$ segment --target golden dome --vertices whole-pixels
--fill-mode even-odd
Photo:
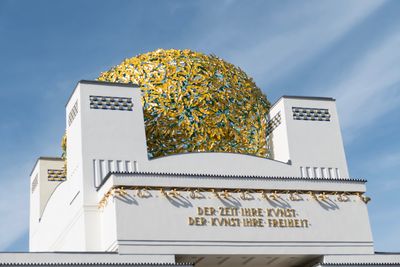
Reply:
[[[149,158],[189,152],[227,152],[249,154],[264,157],[270,157],[270,152],[267,147],[267,115],[269,111],[270,104],[266,97],[245,72],[217,57],[187,50],[159,50],[139,55],[125,60],[120,64],[101,74],[98,80],[119,83],[130,83],[139,85],[142,91],[142,100],[148,151]]]

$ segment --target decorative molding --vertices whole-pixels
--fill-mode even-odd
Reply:
[[[90,108],[93,109],[117,110],[124,111],[133,111],[133,107],[132,98],[121,97],[101,96],[90,96]]]
[[[155,197],[155,191],[160,196],[168,198],[181,198],[202,199],[206,198],[204,194],[208,193],[212,194],[215,198],[224,199],[239,198],[244,201],[252,201],[257,199],[261,199],[269,201],[277,201],[281,200],[300,201],[313,200],[323,202],[330,202],[334,201],[343,202],[350,202],[355,197],[367,204],[371,199],[370,197],[366,196],[361,192],[339,191],[322,191],[312,190],[308,191],[292,190],[270,190],[248,189],[221,189],[209,188],[187,187],[165,187],[143,186],[122,186],[116,185],[109,189],[102,197],[98,205],[99,210],[107,205],[109,198],[114,197],[124,197],[128,194],[127,190],[136,191],[136,197],[144,199]]]
[[[153,176],[181,176],[196,177],[219,178],[230,178],[253,179],[263,179],[268,180],[266,179],[283,180],[298,180],[331,181],[345,181],[362,183],[366,183],[368,181],[364,179],[346,178],[313,178],[305,177],[273,176],[269,176],[247,175],[233,175],[211,174],[207,174],[185,173],[179,173],[157,172],[146,172],[132,171],[134,172],[126,171],[110,171],[105,178],[113,174],[130,175]]]
[[[319,178],[320,179],[343,179],[341,177],[339,168],[329,167],[323,167],[305,166],[301,166],[300,169],[301,177],[313,179]]]
[[[70,112],[69,111],[68,120],[68,126],[70,126],[74,120],[78,113],[78,99],[73,106]]]
[[[322,121],[330,121],[331,116],[328,109],[314,108],[296,107],[292,107],[293,117],[294,120],[301,120]]]
[[[47,171],[48,177],[48,181],[65,181],[66,179],[65,171],[62,169],[48,169]]]
[[[118,160],[112,159],[114,160],[100,159],[93,159],[94,184],[97,189],[102,183],[110,172],[136,172],[138,167],[137,161],[125,160]]]

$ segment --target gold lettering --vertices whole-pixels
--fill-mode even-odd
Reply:
[[[242,216],[251,217],[263,217],[263,210],[260,208],[241,208],[241,214]]]
[[[225,218],[212,218],[211,221],[211,225],[214,226],[222,226],[235,227],[239,227],[240,225],[240,220],[237,218],[229,218],[223,217]]]
[[[224,227],[265,227],[267,226],[271,228],[309,228],[310,225],[307,219],[296,218],[298,215],[295,209],[287,208],[247,208],[225,207],[215,207],[209,206],[207,207],[197,207],[196,209],[197,217],[188,217],[188,225],[193,226],[207,226],[205,225]]]
[[[187,218],[189,219],[189,225],[202,226],[206,225],[207,224],[207,220],[203,217],[191,217]]]
[[[206,216],[211,216],[215,214],[215,209],[212,207],[205,207],[204,210]]]
[[[301,226],[307,228],[308,228],[308,220],[306,219],[302,219],[301,222]]]
[[[197,215],[201,216],[205,215],[203,216],[214,216],[216,212],[216,209],[212,207],[198,207],[197,210]]]
[[[238,216],[238,208],[228,207],[219,207],[219,215],[222,216]]]
[[[246,227],[264,227],[263,222],[263,220],[262,219],[252,218],[246,218],[244,219],[243,220],[243,226]]]
[[[197,210],[197,215],[199,215],[200,216],[204,214],[204,212],[202,208],[200,207],[198,207]]]
[[[268,217],[272,217],[272,213],[273,209],[269,208],[267,208],[267,215]]]

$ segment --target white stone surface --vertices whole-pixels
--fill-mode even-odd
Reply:
[[[240,193],[233,193],[228,199],[216,197],[212,192],[200,190],[201,199],[192,199],[189,192],[183,192],[177,197],[166,197],[157,190],[145,190],[144,197],[140,197],[137,190],[128,190],[129,195],[110,199],[105,209],[105,214],[109,214],[111,209],[115,210],[117,227],[116,238],[120,245],[119,250],[140,253],[163,253],[186,254],[234,254],[238,253],[259,254],[328,254],[373,253],[373,247],[366,205],[356,196],[351,196],[348,202],[339,202],[336,197],[332,196],[327,201],[317,201],[307,194],[301,194],[302,201],[291,201],[288,194],[280,194],[280,198],[276,200],[266,200],[262,198],[260,193],[254,192],[247,193],[249,200],[243,200]],[[217,211],[224,207],[241,209],[246,208],[262,209],[263,216],[223,216]],[[302,228],[274,227],[268,224],[274,219],[306,219],[310,225]],[[267,216],[267,209],[295,209],[296,217],[291,218]],[[240,227],[234,226],[213,226],[211,220],[220,220],[225,218],[237,218],[241,223]],[[244,219],[262,219],[264,223],[259,227],[246,227],[242,224]],[[198,208],[214,208],[217,212],[213,215],[203,216],[196,213]],[[196,226],[189,223],[189,217],[207,220],[206,225]],[[106,215],[102,218],[106,223],[110,217]],[[102,235],[107,236],[109,233],[106,228]]]
[[[224,153],[192,153],[175,155],[149,160],[147,156],[146,140],[141,102],[140,89],[132,86],[94,82],[79,82],[66,106],[66,120],[68,167],[68,179],[53,190],[50,199],[44,209],[39,205],[38,192],[31,195],[31,216],[30,251],[117,251],[121,254],[187,255],[248,254],[282,255],[288,253],[299,255],[348,254],[373,254],[373,245],[366,204],[354,195],[349,202],[324,203],[314,200],[293,202],[285,200],[288,208],[294,208],[313,224],[307,229],[287,228],[272,229],[267,227],[258,228],[194,227],[187,224],[188,217],[192,216],[197,206],[231,206],[233,203],[224,203],[207,193],[205,199],[185,200],[162,198],[157,190],[150,191],[153,197],[143,199],[136,196],[135,190],[131,191],[130,201],[112,197],[104,209],[98,209],[98,205],[104,194],[114,186],[191,187],[265,190],[338,191],[365,192],[365,183],[350,181],[342,141],[335,103],[332,99],[322,98],[282,97],[271,109],[270,117],[280,113],[282,122],[272,133],[274,160],[245,155]],[[132,97],[133,111],[90,109],[89,96]],[[319,108],[328,109],[331,115],[330,121],[315,121],[293,120],[292,107]],[[266,209],[281,205],[256,198],[251,201],[236,199],[235,206]],[[102,185],[103,181],[110,171],[162,173],[160,175],[114,174]],[[75,107],[78,111],[72,123],[68,124],[68,114]],[[40,171],[36,166],[31,179]],[[186,177],[172,173],[193,174]],[[303,180],[290,178],[303,176]],[[266,178],[252,178],[253,175]]]
[[[40,222],[44,212],[47,207],[49,203],[53,201],[53,195],[56,190],[62,183],[62,181],[48,181],[48,169],[56,169],[60,170],[64,167],[64,162],[59,158],[43,157],[38,159],[31,174],[30,180],[31,188],[30,193],[31,191],[30,210],[31,214],[30,219],[30,232],[29,230],[30,238],[30,246],[34,247],[40,240],[37,236],[43,234],[40,230],[41,229]],[[32,188],[34,179],[37,183],[36,188]]]

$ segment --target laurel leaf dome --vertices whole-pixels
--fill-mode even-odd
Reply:
[[[268,149],[267,134],[267,115],[269,111],[270,104],[266,97],[247,74],[237,67],[213,55],[207,55],[189,50],[159,50],[154,51],[126,59],[120,64],[101,74],[97,80],[101,81],[138,84],[142,91],[142,101],[149,159],[174,154],[193,152],[227,152],[247,154],[270,158],[272,152]]]

